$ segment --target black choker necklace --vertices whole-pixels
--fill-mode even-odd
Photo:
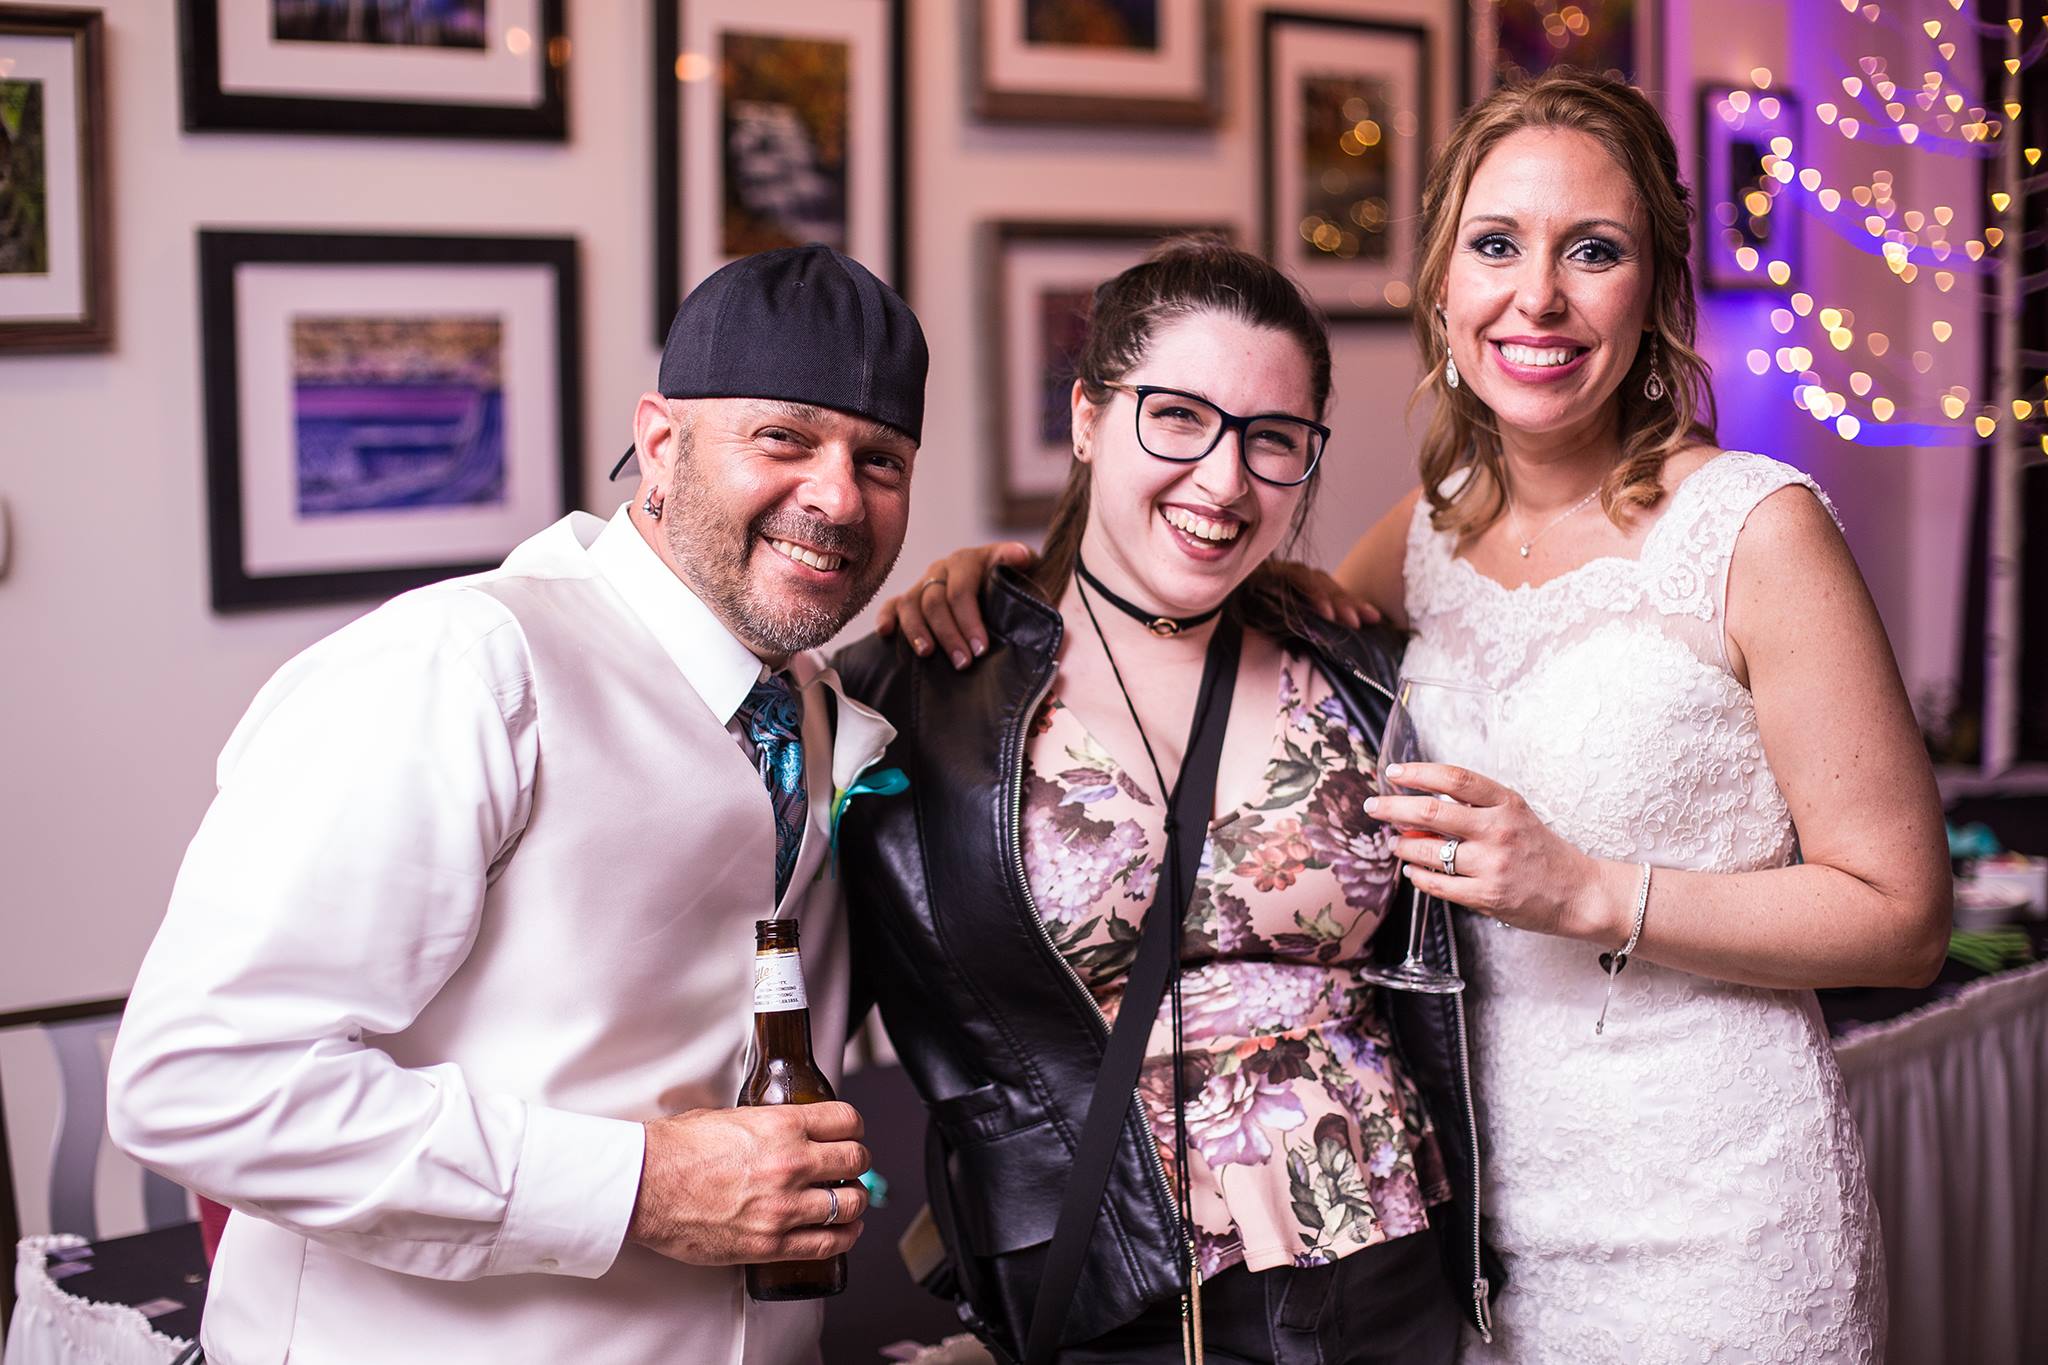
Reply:
[[[1171,637],[1205,624],[1220,613],[1224,604],[1220,603],[1207,611],[1192,616],[1176,618],[1147,611],[1113,592],[1094,575],[1077,555],[1075,565],[1076,571],[1084,582],[1106,601],[1128,616],[1143,623],[1154,636]]]

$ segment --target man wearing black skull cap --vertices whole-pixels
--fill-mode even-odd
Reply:
[[[516,548],[500,569],[406,593],[288,662],[261,691],[221,754],[217,796],[192,845],[132,996],[111,1067],[110,1128],[135,1157],[232,1208],[205,1309],[204,1349],[212,1362],[711,1361],[771,1365],[816,1359],[816,1303],[753,1304],[742,1292],[741,1264],[836,1256],[858,1236],[865,1195],[849,1181],[868,1166],[859,1116],[846,1104],[735,1109],[750,1019],[754,919],[799,919],[817,1057],[834,1079],[844,1039],[847,941],[828,850],[832,803],[881,753],[894,732],[848,697],[815,651],[868,602],[901,549],[922,415],[928,352],[915,316],[893,291],[839,252],[811,245],[744,258],[709,277],[677,311],[654,390],[633,413],[639,484],[608,522],[576,512]]]

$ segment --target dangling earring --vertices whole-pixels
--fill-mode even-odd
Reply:
[[[1653,402],[1660,401],[1665,397],[1665,386],[1656,368],[1656,341],[1651,342],[1651,354],[1650,367],[1643,386],[1643,394],[1646,399]]]
[[[654,489],[650,488],[642,504],[641,509],[644,514],[654,521],[659,522],[662,518],[665,508],[665,502],[656,502]]]
[[[1460,384],[1460,376],[1453,357],[1447,354],[1443,374],[1444,382],[1449,389],[1456,390]]]

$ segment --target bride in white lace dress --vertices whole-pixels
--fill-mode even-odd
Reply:
[[[1417,298],[1435,303],[1419,330],[1437,401],[1422,458],[1424,484],[1358,544],[1338,579],[1414,631],[1406,672],[1484,681],[1501,699],[1486,773],[1419,764],[1402,781],[1458,798],[1383,797],[1367,807],[1396,827],[1433,831],[1397,845],[1418,886],[1479,913],[1461,916],[1491,1239],[1506,1269],[1489,1340],[1468,1339],[1465,1361],[1540,1364],[1881,1361],[1884,1297],[1879,1240],[1858,1146],[1812,986],[1928,980],[1944,951],[1949,893],[1938,800],[1880,623],[1818,487],[1787,464],[1713,447],[1704,366],[1695,352],[1685,210],[1670,138],[1648,101],[1614,82],[1564,76],[1497,93],[1462,121],[1431,176]],[[1635,943],[1612,991],[1598,957]]]

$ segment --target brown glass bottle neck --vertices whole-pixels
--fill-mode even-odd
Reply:
[[[799,951],[800,926],[798,921],[786,919],[756,921],[756,952],[784,952],[795,953]]]

